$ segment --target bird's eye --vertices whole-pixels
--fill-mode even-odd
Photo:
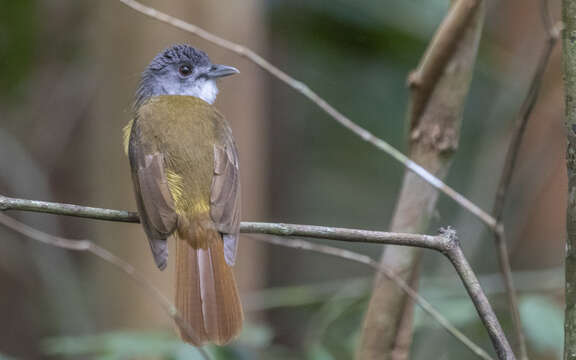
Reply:
[[[184,64],[179,67],[179,73],[183,76],[189,76],[192,72],[192,68],[190,65]]]

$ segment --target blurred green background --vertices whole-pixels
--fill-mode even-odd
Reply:
[[[386,155],[348,132],[308,101],[245,59],[127,9],[115,0],[81,2],[70,0],[0,0],[0,193],[10,196],[134,210],[127,160],[121,150],[121,128],[129,119],[132,98],[140,73],[155,54],[172,43],[184,42],[208,51],[213,61],[239,67],[242,75],[223,81],[217,105],[232,123],[241,154],[244,219],[387,230],[404,169]],[[406,140],[405,114],[409,96],[405,78],[416,65],[448,7],[448,0],[249,0],[234,2],[219,0],[147,0],[148,4],[252,48],[307,85],[360,125],[404,151]],[[49,248],[0,228],[0,359],[195,359],[195,350],[177,341],[169,318],[143,290],[108,265],[88,255]],[[249,321],[240,339],[227,348],[211,349],[217,359],[352,359],[372,282],[372,271],[361,265],[321,255],[264,245],[246,236],[242,241],[237,272]],[[566,179],[563,160],[562,99],[559,50],[555,49],[523,144],[506,211],[506,224],[531,359],[560,359],[562,343],[562,270]],[[472,88],[464,114],[462,138],[447,182],[486,210],[492,206],[510,130],[545,42],[538,0],[488,1],[488,12]],[[93,240],[133,264],[168,295],[173,290],[171,269],[161,274],[154,266],[142,230],[137,226],[25,213],[10,213],[25,222],[53,234]],[[429,233],[447,225],[454,226],[507,331],[511,319],[506,307],[491,236],[475,218],[442,196]],[[421,293],[476,342],[491,350],[490,343],[460,283],[447,262],[437,254],[425,252]],[[412,359],[466,359],[475,357],[425,314],[417,313]],[[379,258],[380,246],[335,244]],[[551,0],[550,11],[558,18],[557,2]]]

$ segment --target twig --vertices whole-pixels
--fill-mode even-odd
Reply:
[[[351,242],[386,244],[412,246],[438,250],[443,237],[427,235],[385,232],[320,226],[274,223],[241,222],[241,233],[264,234],[282,236],[290,236],[337,240]],[[0,210],[19,210],[88,218],[98,220],[138,223],[140,218],[137,213],[133,212],[90,207],[68,204],[13,198],[0,195]]]
[[[135,212],[123,211],[91,207],[69,204],[49,202],[33,200],[12,198],[0,195],[0,210],[18,210],[36,212],[46,213],[101,220],[123,222],[139,222],[139,215]]]
[[[118,0],[123,4],[145,15],[190,33],[248,59],[310,100],[343,126],[361,138],[389,155],[437,189],[448,196],[477,217],[484,223],[491,228],[495,226],[496,222],[490,215],[468,199],[450,187],[428,171],[385,141],[355,123],[349,118],[340,112],[302,82],[293,78],[269,62],[253,51],[245,47],[215,35],[195,25],[191,24],[150,7],[146,6],[135,0]]]
[[[474,354],[483,359],[493,359],[486,352],[475,344],[467,337],[457,329],[437,310],[426,300],[422,297],[397,275],[393,272],[386,268],[381,267],[378,262],[368,256],[343,249],[325,245],[315,244],[304,240],[294,239],[287,240],[269,236],[267,237],[253,237],[253,238],[276,245],[316,252],[345,259],[365,264],[380,272],[385,276],[391,279],[417,304],[446,330],[470,349]]]
[[[520,110],[512,131],[511,140],[507,152],[492,212],[492,216],[496,219],[498,225],[492,229],[498,255],[499,264],[506,290],[508,305],[511,312],[514,332],[519,358],[523,360],[527,360],[528,356],[525,337],[522,327],[517,296],[512,277],[512,272],[508,253],[508,249],[503,222],[504,209],[520,147],[528,122],[539,94],[543,77],[550,57],[559,37],[559,25],[552,27],[546,0],[541,0],[541,10],[542,22],[546,32],[546,42],[540,56],[526,96]]]
[[[175,307],[165,295],[149,281],[138,272],[132,265],[105,249],[88,240],[73,240],[51,235],[38,230],[20,222],[6,215],[0,213],[0,224],[33,240],[52,246],[74,251],[85,251],[101,259],[127,274],[131,278],[152,296],[172,319],[179,324],[181,324],[187,333],[191,338],[195,338],[193,331],[181,318]],[[203,359],[207,360],[211,359],[205,350],[197,346],[196,349],[201,355]]]
[[[472,16],[476,13],[477,7],[481,4],[482,0],[458,0],[451,8],[437,31],[437,36],[434,37],[417,70],[409,76],[408,83],[410,87],[419,89],[413,94],[411,120],[418,120],[422,114],[430,97],[432,91],[438,80],[445,70],[446,66],[465,31],[471,22]]]
[[[460,246],[453,231],[445,231],[437,236],[395,233],[317,226],[268,223],[243,222],[241,228],[242,233],[264,234],[289,237],[297,236],[353,242],[362,242],[414,246],[436,250],[458,261],[455,265],[459,275],[469,290],[470,295],[479,298],[473,300],[479,314],[486,326],[498,355],[509,347],[496,319],[496,317],[480,287],[478,282],[467,261],[461,252]],[[41,212],[64,215],[69,215],[102,220],[129,222],[133,223],[139,221],[137,214],[132,212],[78,206],[74,206],[74,212],[69,212],[71,205],[11,198],[0,195],[0,210],[20,210]],[[369,257],[364,255],[341,249],[323,245],[314,244],[301,240],[282,241],[276,238],[268,238],[267,241],[280,245],[294,247],[312,251],[321,252],[359,262],[378,268],[378,263]],[[419,295],[403,282],[397,284],[412,297]],[[70,240],[52,237],[52,239],[66,240],[63,244],[72,246]],[[450,324],[436,319],[447,329]],[[130,274],[131,273],[112,261],[112,263]],[[499,359],[513,359],[513,357],[499,357]],[[397,278],[396,274],[390,273],[391,278]],[[459,249],[460,253],[455,253],[454,247]],[[71,250],[89,250],[71,248]],[[2,215],[2,218],[10,218]],[[143,277],[140,281],[146,281]],[[473,351],[478,354],[477,350]]]
[[[485,294],[482,289],[476,276],[463,253],[462,249],[457,238],[453,230],[447,229],[445,233],[447,236],[452,235],[453,241],[444,249],[444,253],[452,263],[463,283],[479,314],[481,314],[481,319],[488,331],[499,359],[511,360],[515,359],[514,354],[495,315]]]
[[[241,233],[262,234],[292,237],[302,237],[350,242],[383,244],[409,246],[437,250],[441,249],[444,238],[441,236],[436,236],[416,234],[374,231],[320,226],[273,223],[264,223],[242,222]]]
[[[505,162],[500,180],[492,213],[499,227],[501,225],[504,207],[521,142],[529,119],[539,94],[544,73],[550,57],[559,37],[559,29],[561,25],[558,24],[546,32],[548,34],[544,48],[541,53],[526,97],[522,105],[512,131],[512,138],[507,153]]]

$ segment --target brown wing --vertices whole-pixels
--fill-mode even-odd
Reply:
[[[222,234],[224,245],[224,252],[226,263],[234,266],[237,250],[240,222],[240,185],[238,159],[238,153],[229,127],[224,125],[219,136],[219,140],[214,146],[214,172],[211,191],[211,215],[212,219],[216,225],[217,230]]]
[[[132,125],[128,153],[130,162],[138,209],[144,229],[147,235],[156,264],[162,271],[166,266],[168,253],[166,238],[176,229],[178,216],[174,209],[174,202],[169,189],[164,169],[164,160],[162,154],[151,150],[141,142],[137,119]]]

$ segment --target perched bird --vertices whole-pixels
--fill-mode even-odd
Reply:
[[[175,45],[158,54],[144,71],[136,95],[133,118],[124,129],[125,150],[128,154],[139,214],[157,266],[162,270],[166,267],[168,255],[167,238],[174,234],[176,253],[176,306],[181,318],[177,323],[182,339],[194,345],[201,345],[206,343],[225,344],[235,337],[242,328],[243,313],[232,268],[236,257],[239,232],[240,191],[237,149],[228,123],[213,105],[218,92],[216,79],[238,73],[234,67],[213,64],[204,52],[186,45]]]

